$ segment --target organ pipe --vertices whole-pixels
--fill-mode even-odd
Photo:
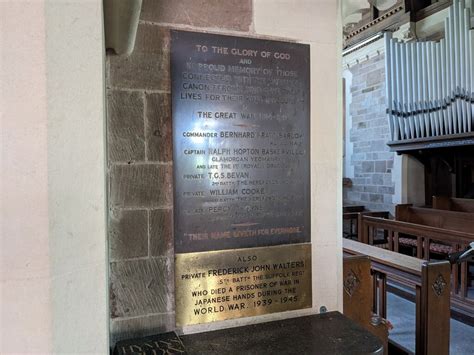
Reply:
[[[386,57],[385,62],[387,83],[386,87],[387,109],[391,137],[393,141],[474,132],[474,30],[470,28],[471,11],[465,4],[464,0],[453,0],[448,16],[445,20],[445,38],[437,42],[430,41],[403,43],[392,37],[391,33],[386,33],[385,38]]]

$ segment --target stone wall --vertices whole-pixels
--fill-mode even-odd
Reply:
[[[352,144],[352,155],[350,159],[354,175],[350,177],[353,183],[352,187],[344,189],[344,198],[346,204],[360,204],[371,210],[388,210],[393,213],[394,206],[392,202],[395,187],[392,178],[392,172],[395,154],[390,151],[386,143],[390,140],[390,133],[386,114],[385,91],[385,68],[384,55],[382,54],[351,67],[352,79],[352,85],[349,91],[351,98],[350,112],[352,124],[349,137],[346,137],[346,144]]]
[[[244,34],[252,31],[252,0],[144,0],[140,20],[134,52],[129,56],[117,56],[110,53],[107,57],[107,131],[109,232],[110,262],[110,313],[111,347],[118,340],[174,329],[174,266],[172,206],[172,152],[169,57],[170,51],[170,28],[233,34]]]

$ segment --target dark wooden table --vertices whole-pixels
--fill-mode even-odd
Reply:
[[[359,213],[365,211],[365,206],[361,205],[344,205],[343,208],[343,219],[345,220],[349,220],[350,225],[349,228],[349,233],[343,232],[343,237],[347,238],[352,239],[357,236],[357,220]],[[355,221],[355,233],[354,230],[354,219]]]
[[[176,342],[173,348],[180,348],[177,344],[181,341],[182,350],[191,355],[198,354],[215,355],[220,354],[230,355],[237,354],[253,355],[302,354],[342,355],[367,354],[383,354],[383,346],[379,339],[363,328],[338,312],[331,312],[323,314],[301,317],[208,332],[179,336],[174,335]],[[155,342],[152,337],[117,343],[115,354],[133,354],[132,350],[142,354],[154,354],[161,353],[150,348],[151,344],[172,344],[172,341]],[[179,352],[171,352],[168,346],[167,353],[181,353]],[[145,340],[148,345],[143,345]]]
[[[382,344],[379,339],[337,311],[323,314],[289,319],[281,321],[270,322],[197,334],[186,335],[181,338],[188,354],[253,354],[257,355],[268,354],[356,354],[383,354]]]
[[[241,354],[254,355],[270,354],[274,355],[279,354],[383,354],[382,342],[376,337],[337,311],[323,314],[294,318],[281,321],[277,321],[185,336],[181,337],[188,354]]]
[[[361,242],[365,242],[362,240],[362,236],[359,232],[359,224],[360,226],[362,216],[367,216],[383,218],[387,219],[390,217],[390,213],[387,211],[371,211],[364,210],[360,211],[344,212],[343,215],[343,220],[349,220],[349,232],[343,232],[343,237],[345,238],[357,240]],[[385,235],[383,243],[387,243]],[[348,211],[345,208],[344,211]]]

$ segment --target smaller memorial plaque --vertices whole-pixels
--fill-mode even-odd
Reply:
[[[229,319],[311,307],[311,243],[302,244],[197,253],[176,254],[176,307],[179,311],[176,315],[177,326],[196,324]]]

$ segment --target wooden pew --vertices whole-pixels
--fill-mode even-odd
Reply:
[[[429,260],[434,251],[439,254],[459,251],[467,248],[470,243],[474,241],[474,233],[467,233],[463,231],[450,230],[446,229],[396,220],[391,220],[367,216],[363,216],[360,228],[362,235],[362,239],[365,244],[372,244],[373,236],[382,231],[388,235],[388,250],[392,251],[399,252],[402,245],[409,245],[416,249],[416,258]],[[470,281],[470,276],[468,267],[468,263],[465,262],[460,265],[452,265],[452,303],[454,308],[461,314],[471,318],[474,313],[474,299],[468,296],[468,288]],[[426,216],[426,214],[420,214],[413,219],[419,221],[420,216]]]
[[[417,207],[410,205],[396,205],[396,220],[405,222],[434,227],[446,230],[446,234],[453,234],[452,231],[455,231],[471,234],[474,239],[474,213],[452,211],[446,210],[438,210],[429,208]],[[399,244],[416,248],[417,253],[417,257],[429,260],[431,253],[445,256],[461,249],[466,246],[465,244],[459,245],[443,238],[436,240],[432,240],[430,244],[425,246],[421,244],[421,240],[403,236],[399,238]],[[468,278],[467,282],[469,282],[469,273]],[[463,268],[467,268],[467,265]]]
[[[395,211],[395,220],[400,221],[428,226],[467,233],[474,233],[474,213],[463,212],[444,210],[436,210],[431,208],[419,207],[415,207],[408,204],[397,205]]]
[[[452,211],[463,212],[474,213],[474,199],[451,198],[447,197],[439,196],[432,196],[432,203],[433,209],[446,210]]]
[[[386,298],[387,280],[399,282],[403,280],[405,284],[416,288],[416,354],[449,354],[450,314],[450,265],[448,261],[438,262],[429,262],[350,240],[344,239],[343,244],[344,255],[350,255],[365,256],[365,258],[351,259],[344,259],[344,272],[343,276],[344,296],[344,313],[366,327],[367,319],[367,303],[372,300],[372,310],[382,318],[386,318]],[[367,259],[369,257],[372,280],[367,277]],[[393,344],[398,350],[402,350],[397,344]],[[374,294],[370,297],[370,292]]]
[[[377,336],[382,341],[384,348],[384,354],[388,355],[388,326],[386,321],[382,317],[375,314],[373,308],[376,303],[374,291],[374,284],[371,272],[371,262],[369,256],[345,256],[343,263],[344,287],[343,300],[343,314],[361,325],[373,334]]]

